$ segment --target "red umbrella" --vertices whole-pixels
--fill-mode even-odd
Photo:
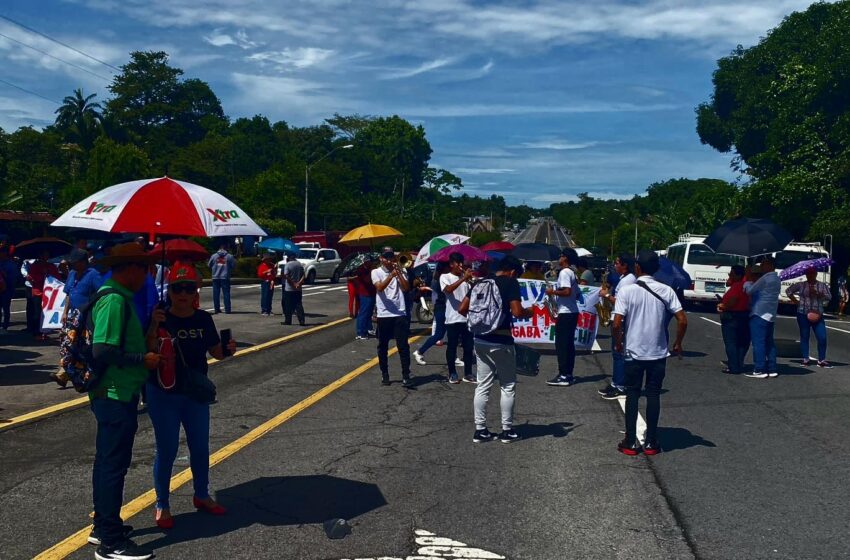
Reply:
[[[467,245],[452,245],[439,250],[427,260],[431,262],[448,262],[450,255],[456,252],[462,254],[466,263],[477,262],[482,262],[491,260],[487,253],[478,248]]]
[[[165,241],[164,248],[161,243],[157,243],[149,254],[160,255],[164,251],[166,259],[171,262],[180,261],[187,261],[191,262],[204,261],[211,255],[205,248],[196,242],[188,239],[172,239]]]
[[[515,245],[509,242],[503,241],[494,241],[486,244],[480,247],[481,251],[511,252],[515,247]]]

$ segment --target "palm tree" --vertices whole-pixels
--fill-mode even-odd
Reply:
[[[90,150],[102,124],[102,106],[97,102],[92,101],[98,94],[91,94],[84,97],[81,89],[75,89],[73,95],[65,97],[61,106],[55,111],[57,115],[55,123],[56,127],[65,134],[68,140],[80,144],[84,149]]]

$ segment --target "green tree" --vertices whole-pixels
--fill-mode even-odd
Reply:
[[[94,102],[95,94],[84,96],[81,89],[75,89],[72,96],[66,96],[62,104],[55,112],[57,116],[54,125],[63,136],[67,142],[77,143],[85,150],[90,150],[93,146],[95,138],[100,134],[102,118],[102,107],[99,102]]]
[[[720,60],[713,77],[714,90],[710,101],[697,107],[697,131],[702,142],[722,152],[734,152],[734,166],[753,180],[745,187],[740,198],[743,210],[750,214],[772,218],[791,230],[797,239],[815,233],[821,213],[848,204],[850,189],[850,81],[850,1],[815,3],[807,11],[791,14],[754,47],[738,47],[731,55]]]
[[[81,195],[87,196],[97,191],[112,185],[132,180],[144,179],[150,176],[150,161],[146,153],[136,146],[129,144],[119,144],[106,137],[100,137],[96,141],[93,149],[90,154],[86,178],[86,186]]]

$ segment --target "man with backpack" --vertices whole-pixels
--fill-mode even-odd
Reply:
[[[224,304],[224,310],[226,314],[231,314],[231,277],[236,264],[235,258],[228,251],[226,245],[221,245],[218,251],[210,257],[208,264],[211,271],[212,278],[213,298],[215,313],[217,314],[221,312],[220,298],[223,294]]]
[[[111,269],[111,276],[98,291],[87,314],[91,322],[92,363],[89,370],[98,374],[88,388],[91,408],[97,421],[96,452],[92,476],[94,511],[94,527],[88,542],[99,545],[94,556],[100,560],[145,560],[152,557],[152,553],[137,546],[127,537],[132,529],[124,525],[120,516],[126,474],[131,462],[133,444],[137,428],[137,410],[140,391],[151,370],[157,367],[161,358],[159,354],[147,352],[145,334],[133,303],[133,294],[144,287],[149,265],[156,261],[157,256],[149,256],[139,244],[134,242],[116,246],[110,255],[98,263]]]
[[[671,351],[681,356],[683,339],[687,329],[687,318],[673,289],[655,280],[652,276],[659,268],[658,254],[650,250],[640,250],[634,266],[636,282],[618,291],[614,312],[613,341],[615,351],[624,355],[626,396],[625,415],[626,436],[617,446],[621,453],[632,456],[637,455],[642,451],[647,455],[655,455],[661,451],[657,438],[657,428],[660,412],[660,394],[665,373],[669,346],[667,328],[670,313],[678,322],[677,335]],[[636,427],[640,394],[645,380],[646,402],[646,420],[647,428],[643,448],[637,438]]]
[[[460,312],[468,317],[468,326],[474,337],[474,350],[477,361],[477,383],[474,400],[474,412],[475,430],[473,437],[474,444],[489,441],[497,437],[486,428],[486,408],[494,381],[498,379],[501,391],[502,432],[498,437],[502,443],[510,443],[520,438],[513,428],[516,374],[516,353],[511,327],[512,317],[529,319],[533,314],[533,310],[523,308],[518,278],[523,272],[522,263],[510,254],[500,261],[495,277],[479,280],[462,301]]]

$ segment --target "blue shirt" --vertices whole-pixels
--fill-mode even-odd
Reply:
[[[19,267],[13,260],[9,259],[0,264],[0,273],[2,273],[4,277],[6,285],[6,289],[5,294],[11,296],[14,292],[19,279],[21,276]]]
[[[64,287],[64,291],[69,297],[69,309],[75,309],[80,310],[87,304],[103,283],[103,279],[99,273],[93,268],[88,268],[78,280],[76,270],[71,270]]]
[[[744,285],[745,292],[751,296],[751,305],[750,316],[756,316],[766,321],[770,322],[774,321],[777,313],[781,288],[781,282],[778,275],[774,270],[765,274],[755,282],[746,282]]]

